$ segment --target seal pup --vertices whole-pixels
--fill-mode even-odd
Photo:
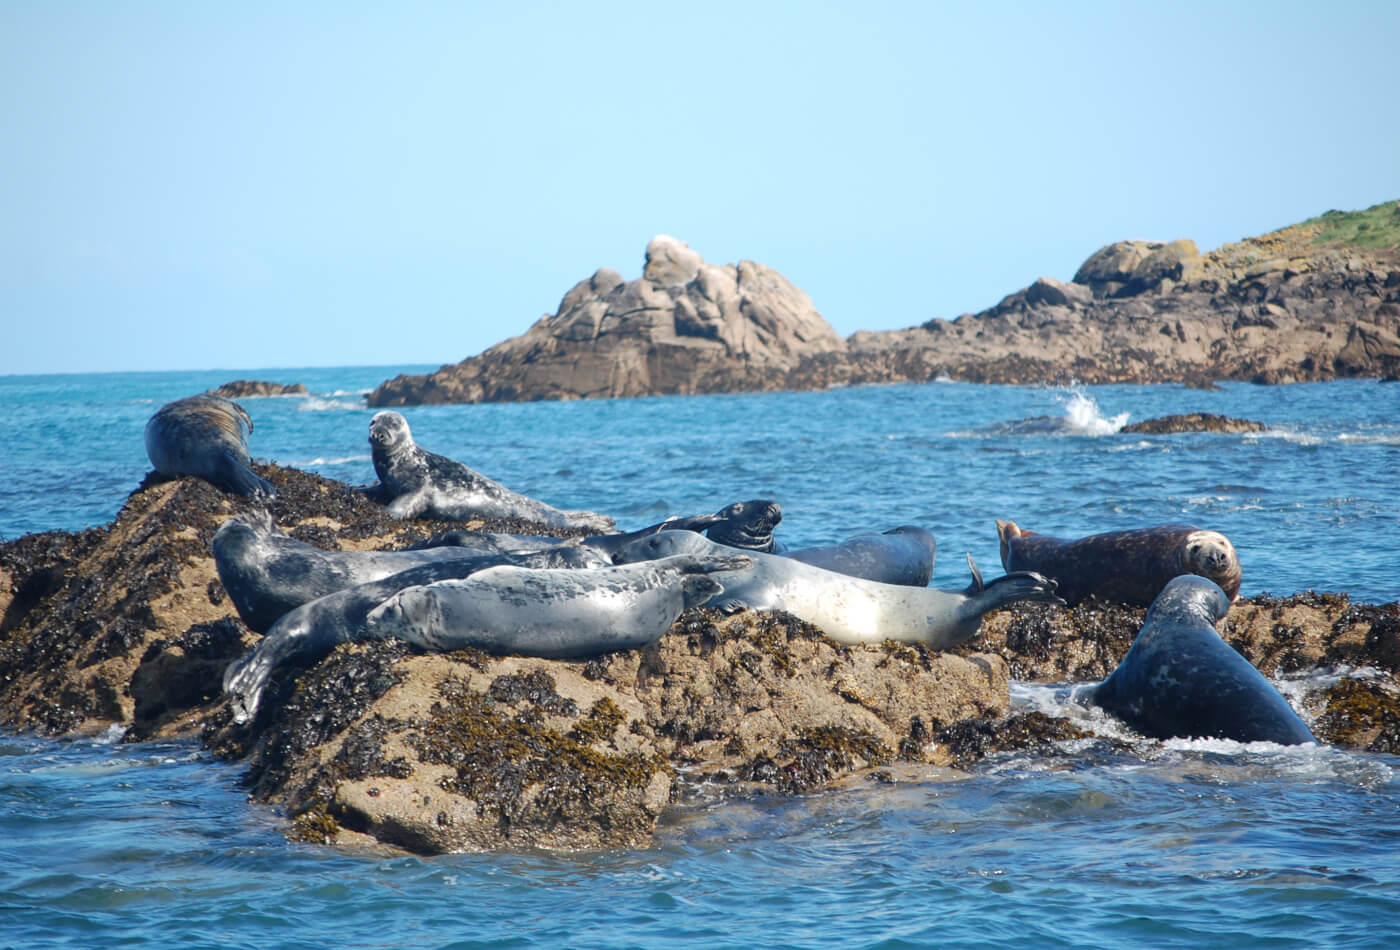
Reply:
[[[1220,637],[1214,626],[1227,615],[1231,600],[1217,584],[1199,575],[1182,575],[1170,581],[1149,607],[1144,624],[1118,668],[1102,683],[1077,691],[1076,697],[1110,712],[1141,733],[1154,738],[1224,738],[1241,742],[1268,741],[1286,745],[1317,742],[1312,733],[1276,688],[1254,666]]]
[[[769,554],[780,553],[781,545],[774,537],[773,530],[782,519],[782,507],[777,501],[764,499],[732,503],[714,514],[718,521],[704,528],[705,535],[711,540],[729,547]],[[688,530],[700,530],[684,525],[679,525]]]
[[[1220,586],[1232,601],[1238,596],[1242,574],[1235,548],[1223,534],[1182,524],[1101,533],[1070,541],[1022,529],[1014,522],[997,520],[1002,564],[1006,571],[1032,570],[1057,580],[1059,593],[1071,607],[1092,594],[1104,600],[1136,606],[1149,606],[1171,579],[1182,574],[1194,574],[1208,578]]]
[[[541,523],[554,530],[583,530],[600,533],[613,529],[613,518],[591,512],[562,510],[520,494],[471,469],[462,463],[423,449],[414,442],[407,420],[396,411],[379,411],[371,420],[369,434],[373,466],[380,481],[382,496],[388,498],[388,514],[397,519],[435,517],[447,520],[465,520],[475,518],[513,518]]]
[[[457,578],[442,576],[456,568],[455,562],[425,565],[318,599],[285,615],[249,653],[225,669],[224,692],[232,697],[236,721],[245,721],[255,713],[270,674],[283,660],[325,656],[338,642],[399,638],[431,651],[443,652],[466,648],[553,658],[581,657],[643,646],[662,637],[684,609],[704,602],[723,589],[712,573],[746,567],[750,556],[737,554],[719,557],[679,556],[632,565],[577,570],[533,568],[525,565],[495,566]]]
[[[252,418],[238,403],[224,397],[210,394],[200,394],[172,401],[159,408],[145,425],[144,437],[147,454],[156,472],[167,477],[194,476],[204,479],[224,491],[250,498],[273,498],[276,494],[275,487],[252,471],[247,439],[253,430]]]
[[[834,545],[813,547],[785,552],[787,557],[850,576],[892,584],[920,587],[927,587],[931,580],[936,556],[936,542],[932,534],[923,528],[911,525],[902,525],[878,534],[859,534]]]
[[[252,511],[226,520],[215,533],[211,546],[219,578],[244,623],[255,632],[267,631],[283,614],[301,605],[345,588],[384,578],[416,566],[439,562],[490,558],[490,564],[510,563],[511,556],[533,552],[491,551],[454,547],[398,551],[329,551],[292,538],[281,531],[266,511]],[[557,543],[541,548],[539,567],[599,567],[612,562],[600,553],[572,543]]]
[[[732,613],[745,608],[785,611],[820,628],[824,633],[843,644],[877,643],[887,639],[923,644],[936,651],[953,647],[977,634],[983,614],[1012,602],[1028,600],[1061,604],[1052,581],[1032,572],[1012,573],[985,583],[973,559],[967,558],[974,579],[966,590],[955,591],[886,584],[852,577],[781,556],[751,553],[754,563],[744,570],[723,573],[718,579],[725,590],[707,603]],[[664,531],[634,543],[618,555],[630,561],[684,554],[715,555],[727,549],[701,536],[687,532]]]

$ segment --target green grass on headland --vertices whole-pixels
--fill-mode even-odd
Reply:
[[[1362,211],[1346,212],[1331,210],[1316,218],[1304,222],[1297,227],[1315,227],[1319,229],[1311,242],[1315,244],[1336,244],[1369,248],[1386,248],[1400,246],[1400,202],[1392,200],[1375,205]]]

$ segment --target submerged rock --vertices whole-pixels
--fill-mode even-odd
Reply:
[[[249,380],[233,380],[208,391],[212,394],[232,399],[255,397],[295,395],[308,395],[308,390],[303,383],[283,384],[273,382]]]

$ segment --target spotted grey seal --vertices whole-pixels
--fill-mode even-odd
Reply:
[[[851,577],[781,556],[751,553],[754,563],[748,568],[719,575],[725,592],[712,598],[708,604],[731,612],[745,608],[783,610],[818,627],[831,638],[847,644],[892,640],[921,643],[937,651],[958,645],[975,635],[985,613],[1015,601],[1028,600],[1058,603],[1054,582],[1032,572],[1011,573],[985,584],[970,554],[967,558],[974,580],[966,590],[954,591],[887,584]],[[717,556],[726,548],[690,532],[664,531],[634,543],[617,556],[628,562],[685,554]]]
[[[683,530],[700,531],[719,520],[719,515],[677,516],[631,532],[592,535],[579,539],[566,539],[557,537],[471,531],[463,529],[442,532],[410,546],[409,551],[443,546],[472,548],[486,552],[513,553],[545,550],[569,543],[585,545],[609,558],[618,550],[639,539],[664,530]]]
[[[495,652],[555,658],[581,657],[642,646],[662,637],[683,610],[703,602],[723,589],[710,574],[749,565],[749,555],[736,554],[718,557],[681,556],[631,565],[577,570],[535,568],[515,565],[490,567],[461,578],[442,578],[455,567],[453,562],[425,565],[315,600],[282,617],[252,651],[225,670],[224,691],[232,697],[236,719],[243,721],[254,714],[271,671],[283,660],[323,655],[342,641],[400,638],[430,650],[443,652],[470,647]]]
[[[613,529],[613,518],[591,512],[562,510],[520,494],[471,469],[464,464],[421,448],[415,443],[406,419],[397,412],[387,410],[376,413],[371,421],[369,434],[373,466],[380,480],[382,494],[388,499],[388,512],[393,518],[406,519],[426,516],[452,520],[479,518],[515,518],[540,523],[554,530],[583,530],[600,533]]]
[[[1238,557],[1230,541],[1222,534],[1182,523],[1102,533],[1070,541],[1021,529],[1015,522],[996,520],[1002,561],[1005,571],[1031,570],[1056,579],[1060,596],[1071,606],[1092,594],[1104,600],[1137,606],[1148,606],[1172,578],[1182,574],[1196,574],[1216,582],[1232,600],[1238,595],[1242,576]]]
[[[252,511],[229,519],[220,526],[212,541],[212,551],[220,580],[244,623],[253,631],[266,631],[279,617],[296,607],[345,588],[377,580],[420,565],[490,556],[494,564],[510,563],[510,555],[532,553],[527,551],[487,551],[454,547],[398,551],[327,551],[285,535],[265,511]],[[572,544],[558,542],[543,548],[538,566],[562,567],[596,567],[611,563],[601,553]]]
[[[192,476],[203,478],[222,490],[243,496],[271,498],[277,493],[275,487],[252,471],[247,439],[253,428],[251,417],[237,402],[217,395],[199,394],[172,401],[159,408],[146,423],[144,435],[147,454],[156,472],[167,477]]]
[[[1217,584],[1199,575],[1181,575],[1170,581],[1150,606],[1142,628],[1121,663],[1104,682],[1076,692],[1076,696],[1115,715],[1136,730],[1154,738],[1224,738],[1241,742],[1266,741],[1290,745],[1317,741],[1287,701],[1257,669],[1218,635],[1214,625],[1226,616],[1231,601]]]
[[[860,534],[833,545],[807,548],[785,552],[787,557],[843,574],[885,583],[926,588],[931,581],[936,555],[936,542],[932,534],[923,528],[911,525],[902,525],[878,534]]]

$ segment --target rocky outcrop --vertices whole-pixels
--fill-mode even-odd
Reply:
[[[990,614],[975,640],[948,654],[898,643],[845,647],[784,613],[690,610],[653,646],[573,662],[491,656],[475,651],[422,655],[399,643],[346,644],[307,669],[281,668],[271,678],[258,720],[238,726],[219,691],[223,669],[257,640],[239,620],[217,576],[208,547],[219,522],[251,504],[197,479],[149,480],[131,495],[113,524],[76,533],[50,532],[0,544],[0,727],[58,734],[125,727],[127,740],[198,734],[218,754],[245,762],[251,795],[286,812],[293,835],[311,840],[398,848],[418,853],[527,846],[569,849],[644,845],[669,804],[696,794],[800,793],[854,776],[973,767],[986,756],[1008,748],[1071,756],[1055,742],[1085,735],[1069,721],[1011,712],[1009,680],[1096,680],[1115,668],[1142,623],[1143,610],[1090,601],[1068,610],[1028,604]],[[1268,674],[1284,676],[1340,666],[1377,671],[1340,678],[1306,696],[1322,739],[1375,751],[1400,752],[1400,605],[1353,605],[1345,596],[1308,593],[1285,599],[1258,597],[1238,602],[1221,625],[1222,636]],[[269,512],[293,537],[328,548],[401,547],[449,526],[438,522],[396,522],[361,491],[319,476],[268,465],[256,469],[279,489]],[[495,521],[478,527],[519,532],[539,527]]]
[[[253,397],[297,395],[308,395],[308,390],[303,383],[283,384],[273,382],[249,380],[233,380],[208,391],[212,394],[234,399]]]
[[[780,378],[811,354],[842,352],[846,346],[805,295],[775,271],[750,261],[724,266],[710,265],[680,240],[661,235],[648,244],[642,278],[627,282],[615,271],[604,267],[566,293],[555,315],[543,317],[522,336],[501,343],[474,357],[427,376],[402,376],[382,384],[367,398],[371,406],[441,403],[613,397],[761,389],[765,379]]]
[[[1192,240],[1116,242],[1090,255],[1069,283],[1043,277],[984,311],[897,331],[861,331],[841,341],[802,294],[776,273],[751,262],[721,268],[709,266],[681,242],[659,236],[648,248],[644,277],[628,283],[606,267],[567,293],[556,315],[544,317],[525,334],[428,376],[402,376],[382,384],[369,398],[371,406],[711,392],[821,389],[839,385],[952,380],[1001,383],[1179,383],[1207,388],[1217,379],[1275,383],[1400,375],[1400,201],[1351,214],[1336,213],[1202,254]]]
[[[1125,425],[1118,431],[1130,434],[1175,434],[1193,432],[1205,432],[1235,434],[1265,431],[1268,427],[1258,421],[1238,419],[1211,413],[1189,413],[1164,416]]]

